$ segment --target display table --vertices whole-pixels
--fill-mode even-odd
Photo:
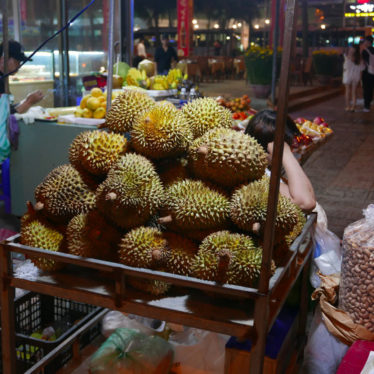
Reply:
[[[26,125],[23,121],[19,121],[20,131],[18,149],[11,152],[10,161],[11,205],[11,213],[17,216],[22,216],[26,210],[26,201],[34,201],[34,191],[36,186],[39,185],[51,170],[58,166],[69,162],[68,150],[71,143],[76,136],[83,131],[96,129],[97,126],[68,124],[58,124],[55,122],[47,122],[37,121],[32,124]]]

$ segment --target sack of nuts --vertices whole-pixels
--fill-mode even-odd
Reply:
[[[371,204],[363,211],[365,218],[358,221],[350,225],[345,229],[343,239],[343,255],[339,296],[339,308],[347,312],[352,318],[355,323],[365,326],[367,330],[374,332],[374,204]]]

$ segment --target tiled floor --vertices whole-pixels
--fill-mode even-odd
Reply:
[[[302,116],[312,120],[316,116],[323,116],[334,130],[334,135],[329,142],[314,153],[303,167],[313,183],[318,201],[324,208],[327,214],[329,223],[329,229],[341,237],[346,226],[362,217],[362,209],[366,208],[370,203],[374,203],[374,111],[370,113],[357,112],[348,113],[343,110],[344,106],[343,96],[336,98],[306,109],[290,114],[294,117]]]

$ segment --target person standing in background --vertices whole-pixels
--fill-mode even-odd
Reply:
[[[363,62],[361,57],[360,46],[358,45],[353,45],[344,56],[343,77],[343,83],[345,86],[345,102],[346,104],[345,111],[355,111],[356,102],[357,98],[357,88],[362,77],[362,72],[365,68],[365,64]]]
[[[370,108],[371,102],[373,98],[374,80],[374,59],[373,36],[367,36],[364,41],[363,44],[362,58],[366,66],[365,70],[363,71],[362,78],[363,91],[364,101],[364,107],[363,112],[370,112]]]
[[[19,42],[10,40],[9,42],[9,56],[7,65],[7,69],[9,73],[16,74],[20,66],[21,62],[29,60],[22,50],[22,46]],[[21,114],[26,112],[33,105],[37,103],[43,99],[43,94],[39,89],[28,94],[25,99],[20,102],[21,103],[15,105],[11,105],[11,114],[17,113]],[[3,77],[4,73],[4,66],[3,43],[1,43],[0,46],[0,94],[5,93],[5,86]]]
[[[167,35],[163,35],[161,39],[161,46],[156,49],[155,55],[156,69],[158,74],[163,75],[167,75],[169,70],[172,66],[178,59],[177,54],[175,50],[169,43],[169,39]]]

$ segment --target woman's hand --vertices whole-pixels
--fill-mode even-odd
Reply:
[[[42,100],[44,96],[42,92],[43,91],[37,90],[33,92],[28,94],[26,98],[26,101],[30,106],[37,103]]]

